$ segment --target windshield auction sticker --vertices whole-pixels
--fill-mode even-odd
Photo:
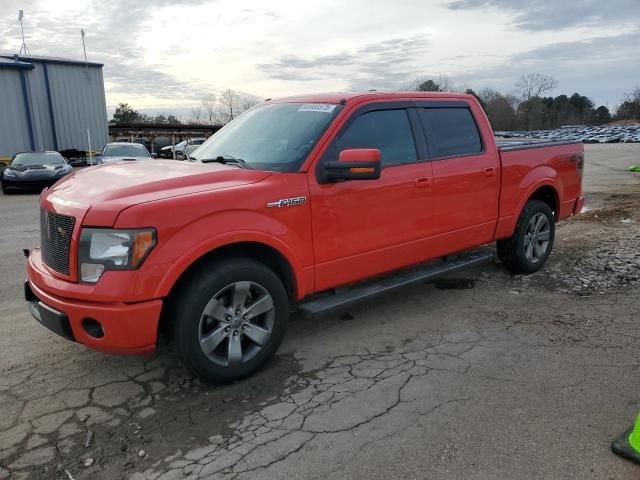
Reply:
[[[317,112],[330,113],[335,109],[336,105],[332,104],[313,103],[311,104],[303,104],[297,111]]]

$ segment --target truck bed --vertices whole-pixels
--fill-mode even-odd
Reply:
[[[499,150],[503,152],[541,148],[558,146],[563,145],[581,144],[583,142],[569,140],[557,141],[534,139],[514,139],[495,137],[496,144]]]

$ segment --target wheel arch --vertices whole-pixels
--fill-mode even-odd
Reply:
[[[249,240],[239,240],[220,244],[190,256],[189,260],[180,262],[183,266],[175,268],[167,275],[158,289],[158,296],[166,296],[170,297],[193,272],[209,263],[221,258],[239,257],[253,259],[267,266],[281,279],[290,299],[296,299],[302,287],[296,274],[296,268],[290,258],[279,249],[263,241]]]
[[[295,268],[289,258],[279,250],[273,246],[263,242],[246,240],[227,243],[217,246],[206,251],[194,258],[172,278],[170,285],[167,290],[160,290],[168,287],[159,287],[159,291],[163,291],[165,299],[159,324],[159,332],[166,334],[170,332],[170,328],[173,323],[174,319],[170,318],[170,313],[173,309],[177,292],[184,288],[188,288],[186,284],[190,276],[200,268],[205,268],[207,264],[221,258],[239,257],[244,258],[250,258],[264,264],[271,269],[282,281],[290,301],[295,301],[301,288]],[[163,283],[168,283],[166,276]]]
[[[507,238],[511,236],[515,230],[517,222],[526,204],[531,200],[539,200],[549,205],[554,214],[554,219],[555,223],[559,222],[561,201],[559,193],[559,185],[557,185],[553,178],[544,178],[532,183],[526,188],[522,188],[523,193],[512,215],[499,219],[494,238],[498,240]]]
[[[554,214],[554,217],[556,224],[559,220],[560,201],[558,193],[554,186],[546,184],[539,187],[529,195],[524,204],[531,200],[537,200],[546,203],[551,209]],[[520,214],[525,205],[522,205],[519,214]]]

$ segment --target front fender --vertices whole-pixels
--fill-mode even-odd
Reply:
[[[313,290],[313,278],[312,274],[313,258],[310,218],[305,205],[294,208],[256,210],[241,206],[212,213],[206,203],[202,206],[191,202],[177,208],[175,204],[163,208],[144,206],[141,212],[130,211],[128,216],[119,223],[118,227],[143,224],[141,218],[146,218],[144,224],[156,225],[158,229],[158,245],[150,255],[139,273],[136,289],[140,296],[147,297],[153,291],[153,298],[160,298],[167,295],[177,280],[193,263],[204,255],[220,247],[241,242],[256,242],[272,248],[281,254],[289,263],[296,283],[296,291],[301,296]]]
[[[157,288],[155,296],[159,298],[167,296],[175,283],[185,271],[199,259],[205,255],[221,247],[243,242],[253,242],[268,246],[279,252],[288,262],[292,270],[297,292],[300,298],[312,291],[313,276],[304,274],[305,268],[290,246],[282,240],[269,233],[253,230],[239,230],[232,233],[220,233],[200,240],[186,251],[170,265]]]

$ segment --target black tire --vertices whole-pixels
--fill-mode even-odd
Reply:
[[[286,290],[279,277],[271,270],[264,265],[251,259],[241,258],[231,258],[210,263],[196,269],[180,286],[180,290],[170,305],[170,320],[173,326],[170,340],[187,369],[193,374],[207,382],[218,383],[228,383],[248,377],[263,367],[276,352],[285,334],[289,318],[289,305]],[[252,324],[246,325],[239,314],[224,310],[224,316],[231,321],[239,320],[244,322],[241,327],[217,321],[214,316],[205,316],[204,311],[218,294],[237,284],[250,284],[251,288],[246,301],[249,308],[256,288],[262,288],[263,296],[269,295],[272,300],[273,309],[266,313],[255,316],[256,327],[261,317],[269,316],[268,321],[271,329],[267,341],[261,346],[253,342],[246,333],[245,327],[252,331]],[[222,327],[232,332],[220,342],[215,352],[205,353],[199,339]],[[226,351],[226,360],[231,364],[232,334],[242,345],[240,349],[248,349],[241,353],[242,363],[234,365],[222,365],[215,362],[224,361],[224,353],[219,357],[217,351]],[[207,332],[202,332],[208,322],[216,325]],[[227,298],[231,301],[235,294],[235,290],[231,290]],[[253,352],[252,356],[244,362],[244,357]],[[232,320],[226,313],[234,315]]]
[[[552,250],[555,236],[555,224],[553,212],[547,204],[538,200],[529,200],[526,204],[521,213],[512,237],[497,242],[497,250],[499,259],[507,269],[513,273],[524,274],[531,274],[541,269],[545,264]],[[534,218],[541,219],[540,215],[545,216],[548,227],[548,242],[544,248],[544,252],[536,258],[537,249],[533,246],[527,247],[528,243],[536,240],[531,238],[530,223]],[[534,250],[533,258],[527,254],[529,248]],[[544,241],[538,241],[538,246],[542,249],[541,245]],[[538,238],[547,238],[542,235]]]
[[[4,183],[5,182],[0,182],[1,183],[1,187],[3,194],[7,195],[10,194],[10,190],[8,189]]]

